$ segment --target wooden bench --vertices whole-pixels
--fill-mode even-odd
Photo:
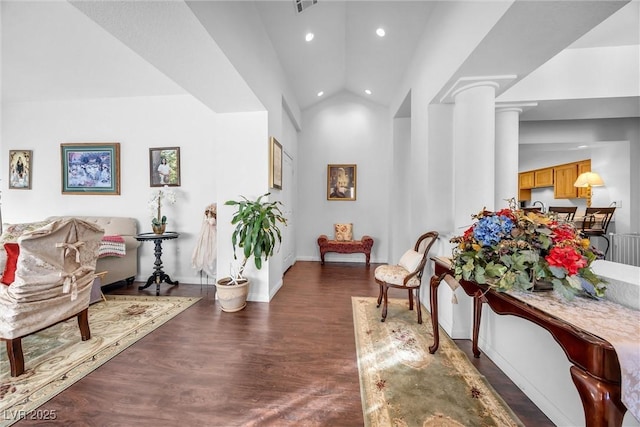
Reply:
[[[363,236],[361,240],[343,241],[331,240],[330,241],[326,235],[320,235],[317,240],[320,249],[321,263],[324,264],[324,259],[325,253],[330,252],[340,253],[344,254],[349,253],[361,253],[365,254],[366,260],[366,265],[370,265],[370,255],[374,240],[368,236]]]

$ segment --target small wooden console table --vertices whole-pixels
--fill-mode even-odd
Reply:
[[[162,258],[162,242],[165,240],[176,239],[179,237],[179,233],[173,232],[166,232],[162,234],[150,233],[143,233],[135,236],[136,240],[144,242],[145,241],[153,241],[155,244],[154,256],[155,254],[154,271],[148,279],[145,285],[139,287],[138,289],[141,290],[145,289],[153,283],[156,283],[156,296],[159,296],[160,288],[160,284],[163,282],[173,285],[179,285],[179,281],[172,281],[169,275],[164,272],[162,268],[163,266],[161,256]]]
[[[460,280],[458,282],[466,294],[474,298],[473,319],[473,336],[472,341],[474,357],[479,357],[478,340],[482,308],[482,304],[488,303],[494,312],[501,315],[514,315],[530,321],[546,329],[560,345],[569,360],[574,364],[570,369],[571,375],[582,401],[587,427],[621,426],[626,409],[621,400],[621,369],[615,349],[610,343],[590,333],[575,327],[506,293],[499,292],[474,282]],[[430,353],[435,353],[439,345],[438,308],[438,287],[446,275],[454,276],[449,266],[437,258],[434,258],[435,272],[430,281],[431,316],[433,327],[434,344],[429,348]]]
[[[320,235],[317,240],[319,246],[321,258],[321,263],[324,264],[324,257],[326,252],[344,253],[361,253],[365,254],[366,260],[366,265],[370,265],[370,255],[374,240],[368,236],[363,236],[361,240],[343,241],[329,240],[326,235]]]

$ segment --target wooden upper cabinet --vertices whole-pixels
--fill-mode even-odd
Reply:
[[[578,176],[583,173],[586,172],[590,172],[591,170],[591,160],[586,160],[584,161],[578,162],[577,167],[578,170],[577,173]],[[588,193],[587,188],[578,188],[577,195],[578,198],[585,198],[585,200],[588,196]]]
[[[522,189],[530,189],[535,187],[535,176],[533,171],[531,171],[527,172],[519,173],[519,188]]]
[[[554,185],[554,168],[550,167],[550,168],[539,169],[534,171],[534,184],[535,188],[544,187],[549,187]]]
[[[559,165],[554,168],[555,173],[554,196],[555,199],[572,198],[577,198],[577,188],[573,186],[578,176],[578,163],[569,163],[571,164]]]

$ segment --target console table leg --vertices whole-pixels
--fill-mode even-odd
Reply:
[[[623,420],[626,408],[621,401],[621,388],[619,384],[605,382],[597,379],[585,371],[576,366],[571,366],[570,370],[572,378],[581,398],[585,415],[586,427],[617,427],[622,425]]]
[[[480,358],[480,351],[478,347],[478,341],[482,310],[482,305],[485,301],[484,295],[481,291],[477,291],[474,296],[473,300],[474,302],[473,313],[474,317],[473,324],[472,350],[475,358]]]
[[[433,275],[430,280],[430,300],[431,318],[434,341],[433,345],[429,347],[429,351],[432,355],[436,352],[439,346],[439,332],[438,309],[438,288],[443,276],[437,276]]]

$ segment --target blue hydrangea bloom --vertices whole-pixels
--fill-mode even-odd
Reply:
[[[480,219],[476,225],[474,232],[474,236],[477,241],[481,243],[482,246],[492,246],[496,244],[506,236],[509,235],[514,225],[512,220],[505,216],[488,216]]]

